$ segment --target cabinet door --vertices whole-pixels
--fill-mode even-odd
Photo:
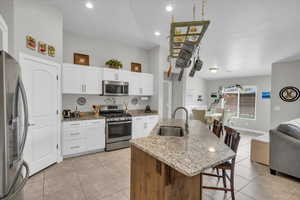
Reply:
[[[133,120],[132,137],[133,139],[143,137],[145,134],[145,125],[146,121],[144,117],[134,117]]]
[[[132,73],[131,78],[132,81],[131,82],[132,87],[131,88],[131,94],[137,96],[142,96],[143,94],[143,89],[144,85],[143,80],[144,82],[143,75],[142,73]]]
[[[76,67],[69,67],[64,65],[63,68],[63,74],[62,79],[63,79],[62,83],[63,91],[64,94],[81,94],[83,91],[83,83],[84,77],[83,77],[80,69]]]
[[[96,68],[87,68],[83,70],[84,76],[84,93],[89,94],[99,94],[102,92],[101,83],[101,70]]]
[[[147,117],[148,121],[147,134],[151,134],[149,133],[154,129],[157,124],[159,120],[159,116],[157,115],[152,115]]]
[[[86,134],[86,150],[89,151],[97,150],[106,148],[105,147],[105,120],[96,120],[98,121],[93,121],[87,122],[87,124],[82,128],[82,132],[85,132]]]
[[[153,94],[153,75],[151,74],[144,74],[143,77],[143,95],[150,96],[154,95]]]
[[[118,70],[110,69],[105,69],[107,68],[103,69],[103,80],[115,81],[119,81],[120,77],[119,79],[119,74]]]

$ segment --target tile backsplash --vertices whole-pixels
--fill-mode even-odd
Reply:
[[[145,109],[146,105],[150,104],[151,102],[151,97],[149,97],[149,100],[143,100],[139,97],[130,96],[116,97],[99,96],[93,95],[82,95],[64,94],[62,97],[62,108],[64,109],[68,109],[75,110],[76,105],[78,109],[78,110],[82,112],[86,112],[91,111],[92,105],[103,105],[112,104],[111,98],[113,98],[114,99],[116,104],[122,104],[127,103],[128,105],[128,109],[130,110],[141,109]],[[77,104],[77,99],[80,97],[85,97],[87,101],[85,105],[82,106]],[[138,103],[135,105],[131,102],[133,98],[138,98]]]

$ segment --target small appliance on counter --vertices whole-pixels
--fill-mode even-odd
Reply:
[[[152,111],[150,107],[150,105],[147,105],[144,112],[147,113],[151,113]]]
[[[70,109],[66,109],[64,110],[63,111],[63,118],[71,118],[71,113],[72,113]]]

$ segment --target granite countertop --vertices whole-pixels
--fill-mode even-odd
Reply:
[[[74,121],[89,120],[94,120],[101,119],[105,119],[105,117],[100,115],[99,116],[93,115],[85,115],[83,116],[82,116],[78,118],[63,118],[62,121],[67,121],[65,122],[70,121]]]
[[[183,128],[186,126],[183,120],[161,120],[152,131],[150,135],[146,137],[130,140],[131,144],[180,172],[187,176],[191,177],[199,174],[206,169],[213,167],[226,161],[233,158],[235,154],[229,147],[224,144],[223,140],[218,138],[210,132],[206,125],[199,121],[193,120],[189,122],[189,133],[183,137],[165,136],[158,136],[159,126],[179,126]],[[214,149],[214,153],[210,151]]]
[[[147,113],[145,113],[145,110],[130,110],[127,112],[133,116],[133,117],[142,116],[154,115],[158,115],[158,111],[154,111]]]

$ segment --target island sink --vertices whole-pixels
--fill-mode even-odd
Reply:
[[[172,136],[183,137],[184,135],[184,129],[183,131],[182,127],[170,126],[160,126],[159,130],[158,135],[163,136]]]

